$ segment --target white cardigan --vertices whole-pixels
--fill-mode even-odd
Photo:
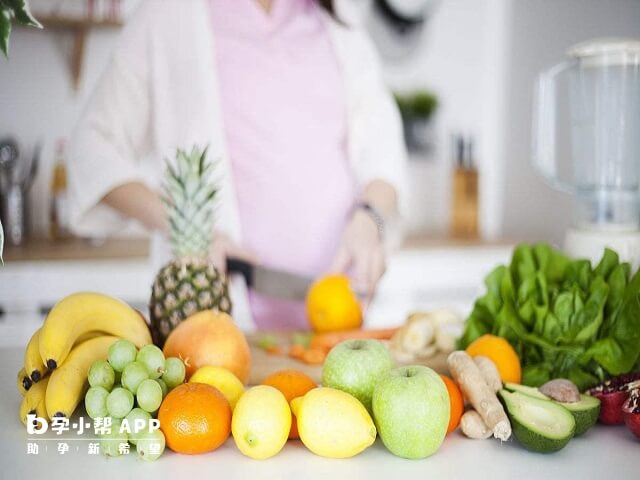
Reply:
[[[88,103],[71,141],[69,183],[72,228],[80,235],[103,236],[115,233],[127,225],[128,220],[99,201],[118,185],[140,180],[155,189],[160,188],[165,159],[174,157],[175,149],[209,145],[210,157],[217,159],[216,174],[221,189],[215,228],[226,232],[232,239],[242,239],[229,159],[226,150],[219,102],[213,38],[207,0],[145,0],[131,18],[120,37],[111,61]],[[388,181],[396,187],[403,204],[406,181],[405,167],[406,157],[399,115],[389,91],[384,85],[375,51],[366,35],[360,29],[340,25],[326,16],[330,34],[343,74],[347,100],[348,130],[348,156],[360,185],[377,178]],[[251,328],[250,314],[239,282],[234,282],[234,317],[245,328]],[[156,262],[166,261],[167,249],[161,254],[156,251]]]

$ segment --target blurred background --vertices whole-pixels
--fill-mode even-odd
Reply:
[[[640,37],[640,0],[341,0],[340,13],[347,22],[362,22],[370,33],[383,61],[384,75],[401,108],[410,158],[410,203],[406,220],[408,237],[402,249],[391,258],[389,271],[369,318],[374,325],[391,323],[414,307],[445,305],[469,310],[469,300],[481,290],[481,280],[491,266],[508,258],[512,243],[522,240],[546,240],[559,244],[572,219],[571,198],[547,186],[531,165],[532,104],[535,79],[541,71],[562,60],[571,45],[598,37]],[[65,167],[67,142],[83,106],[107,62],[116,37],[138,0],[31,0],[32,11],[45,27],[42,31],[17,27],[12,36],[10,59],[0,58],[0,141],[11,143],[7,155],[15,154],[30,185],[23,211],[27,227],[23,239],[8,242],[4,268],[0,268],[0,309],[5,312],[23,312],[34,319],[57,298],[78,288],[105,290],[141,306],[147,300],[152,273],[146,259],[148,249],[142,229],[129,231],[125,240],[66,238]]]

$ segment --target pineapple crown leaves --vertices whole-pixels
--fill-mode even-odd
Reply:
[[[9,48],[9,39],[12,27],[12,19],[15,19],[18,23],[26,26],[30,26],[38,28],[42,28],[42,26],[33,16],[30,11],[26,0],[0,0],[0,49],[7,57]]]
[[[212,178],[214,163],[207,159],[208,147],[203,149],[194,146],[189,153],[179,148],[176,153],[176,161],[174,166],[167,160],[167,169],[162,199],[165,206],[170,230],[170,238],[174,255],[179,258],[207,258],[214,221],[215,200],[219,190]]]

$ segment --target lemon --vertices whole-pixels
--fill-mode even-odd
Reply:
[[[265,459],[276,455],[284,446],[288,438],[292,420],[290,407],[282,393],[278,390],[270,386],[263,385],[250,388],[240,398],[233,413],[232,424],[232,432],[236,445],[242,453],[251,458],[258,459]]]
[[[238,400],[244,392],[244,386],[240,380],[231,372],[225,368],[214,366],[203,366],[196,371],[189,379],[189,383],[202,383],[207,384],[216,388],[224,395],[233,410]]]
[[[308,449],[318,455],[331,458],[346,458],[354,456],[361,452],[373,444],[376,438],[376,428],[371,417],[363,405],[353,396],[345,392],[327,387],[321,387],[309,391],[305,396],[296,398],[290,403],[297,420],[297,424],[301,440]]]

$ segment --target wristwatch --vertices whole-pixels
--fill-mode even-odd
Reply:
[[[385,226],[385,222],[384,218],[377,209],[367,202],[361,202],[357,204],[356,209],[362,210],[369,215],[374,222],[377,228],[380,240],[384,240]]]

